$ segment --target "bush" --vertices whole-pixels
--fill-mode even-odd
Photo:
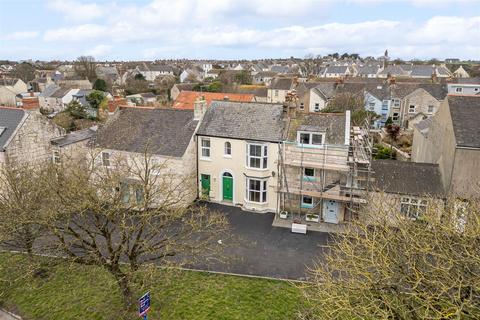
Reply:
[[[87,117],[87,113],[85,109],[79,102],[74,100],[75,101],[72,101],[67,105],[66,112],[74,118],[77,119],[82,119]]]
[[[396,151],[394,150],[379,144],[377,144],[373,147],[377,150],[375,154],[374,152],[374,159],[396,159]]]
[[[74,122],[74,118],[67,112],[65,111],[58,114],[54,117],[53,121],[56,125],[61,127],[68,131],[72,131],[75,127]]]

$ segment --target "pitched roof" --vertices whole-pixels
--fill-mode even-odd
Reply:
[[[282,90],[291,90],[294,82],[292,78],[286,78],[280,77],[278,78],[274,78],[269,88],[269,89]]]
[[[182,157],[195,131],[198,121],[193,119],[193,111],[187,110],[156,109],[150,108],[130,108],[121,108],[116,115],[101,128],[98,131],[96,142],[98,147],[110,149],[141,153],[147,148],[150,153],[158,155],[177,157]]]
[[[25,115],[25,111],[21,109],[16,108],[0,107],[0,151],[3,151],[7,142],[10,138],[16,129],[21,123]]]
[[[203,117],[203,120],[196,134],[200,135],[262,141],[269,141],[274,142],[281,141],[284,129],[283,108],[282,104],[254,103],[249,103],[225,101],[213,101]]]
[[[345,125],[346,119],[344,113],[311,113],[303,115],[299,115],[296,120],[290,123],[288,135],[289,140],[296,140],[297,135],[297,131],[325,132],[325,143],[333,145],[336,144],[344,144],[345,140]]]
[[[393,160],[373,160],[372,165],[374,182],[372,182],[372,187],[377,191],[410,195],[421,196],[434,195],[439,196],[444,193],[443,187],[441,181],[441,176],[439,171],[438,164],[419,163]]]
[[[254,95],[245,93],[227,93],[207,92],[181,91],[177,97],[173,104],[173,109],[177,109],[194,110],[194,103],[197,98],[203,96],[207,102],[207,106],[209,106],[213,100],[225,100],[243,102],[250,102],[254,100]]]
[[[325,73],[343,74],[346,73],[349,68],[348,66],[329,66],[328,68],[327,66]]]
[[[78,142],[91,139],[93,137],[94,137],[97,131],[97,126],[85,129],[72,132],[63,136],[55,138],[51,140],[51,144],[57,146],[62,147]]]
[[[358,75],[362,75],[375,74],[379,71],[380,67],[377,65],[366,65],[358,68]]]
[[[480,148],[480,131],[479,127],[480,119],[480,96],[463,96],[449,95],[447,98],[451,117],[457,146],[463,147]]]

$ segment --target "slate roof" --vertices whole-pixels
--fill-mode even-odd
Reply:
[[[322,83],[319,83],[312,89],[327,99],[332,98],[335,94],[336,84],[333,82],[326,82]]]
[[[449,95],[447,98],[457,146],[463,147],[480,148],[480,129],[479,125],[480,121],[480,96],[461,96]]]
[[[293,79],[291,78],[274,78],[269,88],[271,89],[278,90],[291,90],[293,86]]]
[[[414,65],[412,68],[411,74],[409,74],[413,77],[427,77],[425,78],[431,77],[434,72],[435,74],[435,67],[428,65]]]
[[[0,151],[4,151],[5,145],[16,129],[20,124],[25,114],[25,111],[21,109],[2,107],[0,107]]]
[[[380,100],[384,100],[392,98],[391,97],[391,92],[389,86],[385,84],[378,84],[372,83],[374,84],[369,84],[365,86],[365,91],[369,93],[375,97]]]
[[[404,70],[403,68],[397,65],[390,65],[378,73],[380,75],[387,75],[389,74],[393,76],[408,76],[409,74],[409,72]]]
[[[0,86],[13,86],[20,80],[17,78],[4,78],[0,79]]]
[[[414,125],[424,137],[428,137],[428,132],[433,121],[433,118],[431,117],[426,119],[425,119]]]
[[[344,144],[345,140],[345,113],[309,113],[291,122],[288,135],[289,140],[293,141],[296,140],[297,134],[298,131],[325,132],[325,144]]]
[[[72,144],[86,140],[88,140],[94,137],[97,131],[97,126],[85,129],[72,132],[63,136],[55,138],[51,140],[51,144],[59,147],[63,147]]]
[[[393,193],[418,196],[440,196],[444,194],[438,164],[420,163],[392,160],[373,160],[372,165],[374,181],[372,183],[372,187],[377,191],[381,191],[389,193]]]
[[[204,116],[197,134],[207,136],[231,138],[247,140],[253,140],[275,142],[281,141],[283,136],[284,128],[283,108],[282,104],[253,103],[222,101],[213,101]]]
[[[424,89],[426,91],[436,99],[440,101],[445,99],[447,93],[447,89],[444,84],[424,83],[397,83],[391,86],[392,88],[392,97],[404,99],[408,95],[420,88]]]
[[[366,65],[358,68],[358,75],[362,75],[377,74],[378,70],[379,72],[380,67],[376,65]]]
[[[62,98],[72,89],[70,88],[60,88],[54,92],[50,95],[50,97],[55,98]]]
[[[330,73],[339,74],[345,74],[347,71],[349,67],[347,66],[331,66],[327,67],[325,72],[326,74]]]
[[[151,154],[175,157],[182,157],[195,131],[198,121],[193,119],[193,111],[185,110],[134,108],[128,107],[126,108],[121,108],[115,116],[103,127],[98,130],[96,145],[103,148],[141,153],[145,151],[146,146]]]

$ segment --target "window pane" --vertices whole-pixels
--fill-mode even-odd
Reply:
[[[310,144],[310,134],[306,133],[300,133],[300,143],[305,144]]]
[[[303,196],[302,202],[305,204],[312,204],[313,202],[313,201],[312,197],[308,196]]]
[[[250,156],[254,156],[259,157],[261,156],[261,146],[257,145],[250,145],[250,153],[249,151]]]
[[[267,159],[268,161],[267,157],[264,157],[263,160],[263,164],[262,168],[264,169],[267,168],[268,164],[267,166]]]
[[[250,164],[249,166],[253,168],[260,168],[260,158],[250,158]]]
[[[254,191],[250,191],[250,201],[256,202],[260,202],[260,192]]]
[[[312,134],[312,144],[319,145],[323,144],[322,143],[322,135],[316,134]]]
[[[312,168],[305,168],[304,171],[304,175],[306,176],[313,177],[315,174],[315,170]]]
[[[260,180],[249,179],[249,189],[252,190],[260,191]]]
[[[206,148],[202,148],[202,157],[210,157],[210,149]]]
[[[210,147],[210,140],[206,139],[202,139],[202,147]]]

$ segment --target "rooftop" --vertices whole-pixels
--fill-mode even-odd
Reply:
[[[479,127],[480,119],[480,96],[473,96],[449,95],[447,98],[451,117],[457,146],[461,147],[480,148],[480,131]]]
[[[241,94],[237,93],[222,93],[186,91],[181,91],[176,99],[173,104],[173,109],[177,109],[194,110],[194,103],[196,99],[203,96],[207,102],[207,106],[210,105],[213,100],[225,100],[241,102],[249,102],[253,101],[255,97],[254,94],[250,94],[244,93]]]

